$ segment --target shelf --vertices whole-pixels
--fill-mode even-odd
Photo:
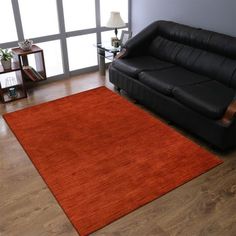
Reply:
[[[2,90],[4,93],[8,91],[10,89],[8,88],[12,88],[13,87],[17,89],[22,87],[22,85],[21,84],[17,84],[15,85],[3,88],[2,89]]]
[[[9,70],[8,73],[2,73],[0,76],[0,98],[3,103],[9,102],[15,100],[16,100],[27,97],[26,91],[24,86],[24,82],[22,76],[22,70],[17,68],[17,63],[13,63],[16,67]],[[9,96],[9,90],[10,88],[14,88],[16,92],[17,95],[18,96],[14,97]]]
[[[21,74],[21,70],[19,70],[14,73],[16,73],[16,77],[10,76],[5,78],[1,78],[0,83],[0,93],[2,102],[6,103],[9,102],[23,98],[27,97],[27,95],[22,78]],[[9,96],[9,90],[10,88],[14,88],[16,92],[17,96],[15,97],[13,97]]]
[[[0,74],[8,73],[11,72],[16,71],[21,69],[20,66],[21,65],[17,62],[12,62],[11,64],[11,68],[6,70],[1,66],[3,65],[0,65]]]
[[[15,97],[11,97],[8,95],[8,91],[4,91],[3,94],[4,102],[6,103],[18,100],[24,98],[28,97],[27,96],[27,95],[24,90],[22,90],[15,88],[17,89],[16,94],[17,92],[17,96]]]
[[[26,56],[33,53],[42,52],[43,50],[37,46],[36,45],[32,45],[32,46],[31,50],[25,51],[19,48],[13,48],[12,51],[14,53],[17,55],[24,56]]]
[[[32,50],[24,51],[18,47],[12,49],[13,57],[12,68],[8,70],[4,70],[0,65],[0,98],[4,104],[5,103],[27,97],[27,88],[25,84],[26,81],[31,81],[36,82],[41,81],[47,79],[44,58],[43,50],[34,44],[31,49]],[[17,96],[12,98],[9,94],[10,88],[14,88],[16,92]],[[31,57],[34,57],[35,63],[34,68],[29,65],[29,61],[31,61]]]

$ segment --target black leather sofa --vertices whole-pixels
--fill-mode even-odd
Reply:
[[[109,79],[117,88],[125,90],[129,95],[142,104],[171,121],[175,123],[220,149],[228,149],[234,147],[236,143],[236,120],[235,116],[236,108],[236,63],[236,38],[229,36],[168,21],[158,21],[153,23],[129,40],[122,51],[109,67]]]

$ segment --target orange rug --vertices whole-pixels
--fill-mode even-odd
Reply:
[[[221,163],[222,161],[149,114],[104,87],[74,95],[4,115],[5,119],[32,161],[72,223],[81,235],[86,235],[100,228],[181,185]]]

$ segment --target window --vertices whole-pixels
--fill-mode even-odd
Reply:
[[[97,60],[96,47],[94,46],[96,43],[96,34],[88,34],[90,35],[85,35],[81,36],[71,37],[67,39],[68,49],[69,62],[69,66],[71,71],[92,66],[97,65]]]
[[[32,39],[37,45],[43,49],[44,54],[47,77],[69,75],[73,70],[73,74],[79,74],[85,67],[88,70],[98,65],[96,43],[101,40],[109,43],[114,34],[114,29],[104,28],[110,16],[110,11],[120,11],[122,19],[129,25],[129,3],[131,0],[51,0],[5,0],[1,2],[1,10],[0,17],[1,25],[0,48],[12,48],[18,46],[18,42],[24,39]],[[28,57],[30,65],[35,66],[35,59],[33,55]],[[118,30],[118,37],[120,37],[121,31],[127,28],[127,26]]]
[[[56,0],[42,0],[38,1],[26,0],[19,0],[19,3],[21,16],[23,28],[25,38],[31,38],[50,35],[59,33],[58,21]]]
[[[36,44],[44,50],[44,55],[46,71],[48,77],[58,75],[63,73],[64,72],[63,69],[62,57],[61,50],[61,44],[59,40],[54,40],[56,41],[50,41]]]
[[[66,31],[73,31],[85,29],[94,28],[96,27],[95,8],[95,1],[93,0],[63,0],[63,2],[65,21]]]
[[[1,1],[1,11],[0,15],[1,29],[0,43],[15,41],[17,40],[17,35],[14,18],[13,11],[12,7],[11,0],[3,0],[5,1]]]

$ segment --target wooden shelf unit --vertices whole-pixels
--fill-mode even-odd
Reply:
[[[23,73],[23,76],[25,80],[29,80],[35,82],[41,81],[47,79],[46,74],[45,64],[43,50],[39,47],[35,45],[33,45],[30,51],[23,51],[22,49],[18,48],[13,48],[12,50],[14,57],[14,62],[19,63],[21,69]],[[34,68],[31,66],[29,64],[28,56],[32,55],[33,53],[35,61],[36,68]]]
[[[12,62],[11,67],[11,69],[5,70],[4,69],[1,65],[0,68],[0,98],[3,103],[11,102],[12,101],[27,97],[27,95],[26,91],[22,74],[22,71],[19,63],[17,62]],[[16,96],[12,97],[9,94],[9,90],[10,88],[14,88],[16,93]],[[14,76],[11,75],[14,74]]]
[[[13,55],[13,61],[11,65],[11,69],[5,70],[0,64],[0,98],[3,103],[9,102],[15,100],[27,97],[26,85],[24,84],[28,81],[37,82],[47,79],[44,58],[43,50],[39,47],[37,45],[33,45],[30,51],[24,51],[18,47],[12,49]],[[36,69],[29,65],[29,59],[28,61],[30,55],[34,55],[35,65]],[[15,88],[16,92],[16,97],[11,97],[9,93],[9,88]],[[10,78],[6,73],[11,73]],[[14,76],[11,75],[14,72]],[[3,76],[4,73],[7,76]]]

